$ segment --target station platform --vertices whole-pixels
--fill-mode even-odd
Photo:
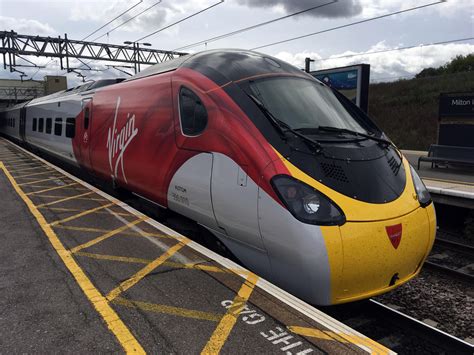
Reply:
[[[422,162],[419,170],[417,170],[431,194],[434,201],[440,203],[467,208],[474,208],[474,168],[447,167],[431,168],[431,163],[426,162]],[[409,161],[416,170],[418,161],[419,156],[427,156],[427,152],[422,151],[402,150],[403,154]]]
[[[388,349],[287,293],[242,267],[216,254],[59,168],[0,137],[0,220],[1,226],[0,271],[0,347],[4,353],[58,352],[197,353],[268,353],[302,354],[392,353]]]

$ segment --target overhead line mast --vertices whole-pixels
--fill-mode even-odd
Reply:
[[[61,70],[73,71],[78,68],[70,67],[69,59],[86,60],[99,60],[107,62],[151,65],[164,62],[181,56],[188,53],[122,45],[118,45],[68,39],[66,33],[63,39],[61,36],[55,37],[48,37],[25,35],[19,34],[13,31],[0,31],[0,54],[3,54],[4,69],[8,68],[11,72],[18,71],[14,68],[25,66],[17,63],[17,58],[22,58],[21,56],[29,56],[59,58]]]

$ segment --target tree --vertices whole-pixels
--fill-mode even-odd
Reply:
[[[474,71],[474,54],[470,54],[466,56],[460,55],[457,56],[449,62],[437,68],[430,67],[423,70],[414,76],[417,78],[429,77],[441,75],[462,72],[467,72]]]

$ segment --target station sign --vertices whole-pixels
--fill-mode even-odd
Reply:
[[[463,117],[467,118],[469,117],[474,118],[474,93],[444,93],[440,94],[439,103],[439,117]]]
[[[438,138],[438,144],[445,145],[463,147],[474,147],[474,92],[464,92],[460,93],[441,93],[439,97],[439,115]]]
[[[365,112],[368,113],[368,96],[370,73],[370,65],[366,64],[357,65],[321,70],[315,71],[311,71],[310,74],[327,85],[339,91]]]

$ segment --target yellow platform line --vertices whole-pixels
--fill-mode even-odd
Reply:
[[[80,197],[76,199],[91,201],[95,201],[99,202],[110,201],[104,198],[84,197]],[[40,195],[41,198],[52,198],[61,199],[69,196],[53,195]],[[81,211],[84,209],[79,209],[76,211]],[[79,190],[83,190],[81,189],[76,189]],[[74,187],[69,187],[72,188]],[[90,190],[85,190],[88,191]]]
[[[78,212],[82,211],[82,209],[74,208],[66,208],[56,207],[40,206],[36,206],[40,208],[44,208],[48,207],[48,210],[62,212]],[[130,213],[124,212],[114,212],[114,214],[121,216],[126,216],[126,217],[134,216],[136,215]],[[105,214],[110,215],[110,213],[106,211],[98,211],[94,213],[101,214]],[[93,230],[99,232],[106,231],[108,230]],[[94,199],[93,201],[104,201],[102,200]],[[85,198],[78,198],[84,200],[88,200]],[[67,229],[67,226],[63,226]],[[54,227],[58,227],[60,226],[56,226]]]
[[[138,224],[147,219],[147,217],[142,217],[131,222],[116,229],[112,230],[105,234],[92,240],[85,243],[77,246],[71,249],[71,252],[74,253],[83,249],[88,248],[101,242],[115,235],[120,233],[129,228],[137,224]]]
[[[60,189],[68,187],[79,184],[76,182],[73,183],[61,186],[54,187],[32,192],[26,193],[26,195],[40,194],[42,193],[51,191]]]
[[[54,178],[59,179],[63,177],[64,176],[57,175],[53,175],[49,172],[44,172],[46,173],[39,173],[36,175],[43,175],[48,173],[50,174],[50,178]],[[30,180],[34,180],[38,178],[39,177],[36,176],[32,177],[15,177],[15,179],[19,179]]]
[[[342,343],[358,344],[370,349],[371,354],[390,354],[391,350],[378,343],[374,341],[369,338],[350,334],[340,333],[336,333],[332,331],[325,331],[314,328],[303,327],[297,326],[289,326],[287,327],[292,333],[308,337],[312,337],[324,340],[335,341]]]
[[[106,299],[97,289],[74,259],[72,255],[63,245],[53,230],[48,224],[43,216],[24,192],[23,192],[5,166],[0,161],[0,167],[4,172],[17,193],[22,199],[38,222],[44,233],[45,233],[53,247],[86,296],[103,319],[109,329],[115,336],[126,353],[134,353],[145,354],[144,349],[110,305]]]
[[[18,164],[12,164],[12,166],[7,167],[10,168],[8,169],[13,168],[15,169],[19,167],[21,168],[25,167],[29,167],[33,168],[34,166],[32,165],[34,164],[38,164],[38,165],[34,167],[43,167],[45,166],[34,162],[32,162],[33,164],[30,163]]]
[[[147,275],[155,269],[162,264],[169,258],[177,252],[188,243],[191,241],[189,240],[185,240],[179,242],[169,249],[159,257],[147,265],[133,276],[122,283],[114,289],[106,296],[109,301],[113,300],[123,292],[134,286],[136,284]]]
[[[91,214],[95,212],[112,206],[116,204],[112,202],[105,205],[102,205],[82,212],[65,218],[63,219],[54,221],[49,224],[52,226],[54,226],[58,224],[63,223],[80,218],[87,215]]]
[[[38,208],[41,208],[46,206],[50,206],[59,203],[75,199],[95,193],[91,191],[81,194],[72,196],[59,199],[59,200],[53,201],[46,203],[35,206]]]
[[[118,297],[114,299],[113,303],[119,305],[124,306],[129,308],[133,308],[156,313],[162,313],[181,317],[212,321],[218,322],[221,319],[222,315],[220,314],[201,311],[171,306],[151,303],[139,301],[132,301],[121,297]]]
[[[154,260],[140,258],[109,255],[81,252],[80,251],[75,253],[75,255],[100,260],[114,261],[119,262],[131,263],[144,264],[148,264]],[[232,273],[232,269],[223,269],[218,267],[207,265],[195,264],[187,263],[189,264],[184,264],[166,261],[161,265],[181,269],[193,269],[213,272],[224,273]]]
[[[7,160],[2,160],[4,164],[11,164],[20,162],[31,161],[27,158],[20,158],[15,160],[11,160],[5,161]]]
[[[88,232],[97,233],[105,233],[110,232],[110,230],[98,228],[86,227],[79,227],[59,224],[54,227],[69,230]],[[165,234],[145,232],[141,233],[132,231],[124,231],[122,234],[130,236],[143,237],[153,237],[166,238],[175,240],[176,238],[172,236]],[[95,213],[102,213],[102,211],[98,211],[100,212]],[[130,216],[135,216],[134,214]],[[116,214],[118,213],[113,212]]]
[[[42,166],[38,166],[36,167],[32,167],[16,170],[16,169],[13,171],[12,172],[16,174],[16,173],[25,171],[29,170],[38,169],[45,169],[50,171],[54,169],[48,167]]]
[[[0,159],[10,158],[17,157],[18,157],[19,154],[15,152],[11,152],[11,153],[2,154],[0,155]]]
[[[55,172],[50,170],[48,171],[37,173],[28,174],[24,175],[14,176],[15,179],[19,179],[30,178],[32,176],[40,175],[45,174],[50,174]],[[60,176],[59,173],[58,176]]]
[[[252,293],[258,279],[257,275],[250,273],[234,299],[232,306],[227,311],[220,321],[206,345],[200,354],[218,354],[221,350],[234,326],[239,316],[240,312],[246,304]]]
[[[32,181],[30,182],[20,183],[19,186],[29,185],[32,184],[48,181],[54,180],[58,180],[61,179],[57,177],[54,177],[50,178],[44,179]]]

